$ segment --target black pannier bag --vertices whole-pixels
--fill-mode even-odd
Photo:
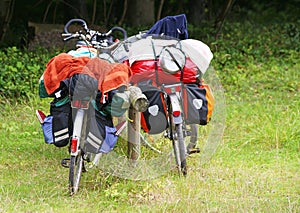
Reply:
[[[50,110],[50,114],[52,117],[52,126],[53,140],[53,144],[58,147],[63,147],[67,145],[68,145],[70,136],[72,135],[73,128],[72,115],[72,111],[71,107],[70,102],[66,103],[62,105],[58,105],[54,100],[53,102],[51,102]]]
[[[112,118],[110,115],[106,115],[103,112],[99,111],[92,106],[90,106],[88,110],[87,131],[86,140],[83,148],[85,152],[96,153],[107,153],[111,151],[114,147],[117,141],[117,136],[115,135],[116,129],[113,125]]]
[[[69,139],[72,134],[73,129],[72,114],[70,102],[68,94],[69,86],[69,78],[60,83],[60,87],[50,96],[55,98],[50,104],[50,114],[44,120],[42,126],[45,142],[48,144],[53,144],[58,147],[63,147],[69,144]]]
[[[214,103],[214,99],[212,95],[212,93],[208,85],[189,84],[185,84],[185,85],[184,89],[182,93],[183,99],[183,105],[185,120],[186,124],[195,124],[206,125],[210,120],[212,113]]]
[[[146,132],[150,134],[158,134],[162,132],[168,128],[168,117],[166,102],[164,94],[161,90],[151,84],[151,82],[143,82],[138,84],[139,89],[140,88],[147,98],[149,102],[149,105],[146,111],[142,112],[141,117],[141,123],[142,129]]]

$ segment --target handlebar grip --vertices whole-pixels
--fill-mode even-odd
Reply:
[[[86,22],[82,19],[72,19],[70,20],[66,23],[64,27],[64,31],[65,33],[69,33],[68,29],[70,25],[77,22],[77,23],[81,23],[82,27],[87,31],[88,31],[88,28]]]

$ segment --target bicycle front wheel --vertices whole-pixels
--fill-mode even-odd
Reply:
[[[77,156],[71,156],[70,160],[69,177],[69,187],[71,195],[75,194],[78,191],[81,175],[83,168],[83,158],[81,152],[82,151],[79,151]]]
[[[186,150],[184,140],[182,124],[176,124],[175,127],[175,135],[173,135],[173,146],[176,163],[179,173],[184,175],[185,176],[187,175],[186,158]]]

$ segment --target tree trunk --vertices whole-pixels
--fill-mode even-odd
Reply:
[[[88,16],[88,14],[86,5],[86,1],[84,0],[66,0],[62,2],[68,7],[65,7],[65,14],[67,19],[77,18],[81,18],[88,22],[89,23],[91,19],[92,18]]]
[[[164,0],[160,0],[160,4],[159,5],[157,14],[156,19],[156,21],[160,20],[161,18],[162,9],[164,4]]]
[[[189,6],[190,9],[189,18],[188,22],[196,26],[199,26],[204,19],[207,19],[207,16],[205,8],[207,4],[208,0],[198,0],[194,1],[190,1]]]
[[[236,0],[227,0],[227,1],[222,10],[222,11],[217,18],[215,22],[216,34],[215,36],[217,40],[217,37],[218,39],[220,33],[226,17],[230,11],[235,1]]]
[[[128,0],[128,5],[127,20],[127,24],[129,24],[132,26],[138,26],[149,25],[154,24],[155,19],[154,4],[154,0],[142,0],[144,1],[138,0]]]
[[[97,6],[97,0],[93,0],[93,9],[92,18],[91,25],[94,25],[95,23],[96,16]]]
[[[13,13],[15,0],[2,0],[4,1],[0,1],[0,37],[0,41],[3,42],[5,38],[6,33],[9,28],[10,23],[12,16]]]
[[[123,9],[122,15],[118,23],[118,24],[120,27],[123,23],[127,12],[128,6],[128,0],[124,0]]]

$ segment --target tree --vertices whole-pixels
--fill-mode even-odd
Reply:
[[[204,0],[197,0],[195,1],[189,1],[189,5],[188,7],[190,8],[189,17],[189,22],[194,25],[197,26],[198,26],[202,23],[204,19],[207,19],[207,12],[206,8],[209,1],[210,2],[212,1]]]
[[[154,5],[154,0],[142,0],[144,1],[138,0],[128,0],[128,6],[126,16],[126,23],[131,25],[132,26],[152,25],[155,21],[155,12],[154,8],[155,4]]]
[[[221,12],[217,18],[215,22],[216,33],[215,37],[218,38],[219,34],[220,34],[222,27],[226,17],[230,11],[235,1],[236,0],[228,0],[225,2],[227,3],[223,5],[223,8]]]
[[[81,18],[89,22],[91,21],[92,17],[88,15],[87,4],[88,3],[84,0],[64,0],[66,1],[62,1],[66,6],[65,5],[65,10],[64,12],[67,19],[76,18]]]
[[[0,30],[0,41],[3,42],[7,31],[9,27],[12,17],[14,9],[15,0],[2,0],[4,1],[0,1]]]

